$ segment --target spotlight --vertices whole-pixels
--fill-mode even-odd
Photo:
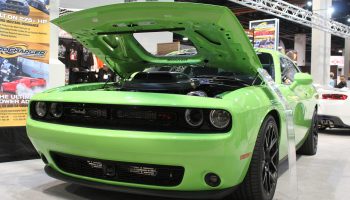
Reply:
[[[307,6],[311,7],[312,5],[312,1],[308,1],[307,4]]]
[[[334,7],[331,7],[327,9],[327,10],[329,14],[333,14],[335,10]]]
[[[183,37],[183,41],[188,41],[189,39],[187,37]]]
[[[347,22],[350,22],[350,18],[349,19],[348,17]]]

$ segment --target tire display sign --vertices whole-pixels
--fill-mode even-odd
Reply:
[[[6,0],[0,2],[0,127],[13,126],[24,126],[26,118],[28,102],[32,95],[45,89],[48,81],[49,53],[49,42],[50,38],[49,33],[50,24],[49,15],[49,0]]]
[[[279,32],[279,19],[269,19],[265,20],[249,21],[249,30],[253,30],[254,34],[254,44],[253,44],[255,48],[264,48],[278,50]]]

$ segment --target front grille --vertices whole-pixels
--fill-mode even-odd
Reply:
[[[163,186],[176,186],[180,184],[183,178],[184,172],[184,168],[177,166],[171,166],[147,164],[135,163],[122,162],[103,160],[82,157],[65,154],[54,152],[52,152],[51,155],[56,165],[62,170],[69,173],[88,177],[114,181],[121,182],[133,183],[150,185]]]
[[[30,114],[32,118],[36,120],[59,124],[84,127],[110,129],[143,131],[166,132],[179,132],[202,133],[226,133],[231,129],[231,125],[224,129],[217,129],[210,124],[209,119],[209,115],[210,109],[202,109],[205,117],[202,125],[198,127],[191,127],[185,120],[185,114],[186,108],[176,107],[143,106],[119,105],[96,104],[90,103],[72,103],[62,102],[63,108],[63,116],[57,119],[48,112],[44,118],[38,117],[35,112],[35,102],[32,102],[30,108]],[[47,107],[50,107],[51,103],[47,101]]]

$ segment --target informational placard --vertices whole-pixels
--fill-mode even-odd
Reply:
[[[32,95],[45,89],[48,82],[49,72],[49,42],[50,38],[49,33],[49,0],[8,0],[1,3],[0,22],[0,127],[17,126],[24,126],[26,118],[28,102]]]
[[[269,19],[265,20],[249,21],[249,29],[254,31],[254,47],[257,48],[264,48],[277,50],[278,48],[279,34],[279,19]]]

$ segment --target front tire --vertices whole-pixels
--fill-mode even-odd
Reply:
[[[272,200],[276,189],[278,176],[279,152],[279,133],[277,124],[273,116],[268,115],[265,119],[260,129],[256,142],[253,154],[249,168],[245,178],[243,182],[239,187],[237,191],[233,195],[234,199],[241,200]]]
[[[318,125],[317,110],[315,110],[313,115],[312,120],[311,127],[310,127],[308,135],[304,143],[297,152],[298,154],[307,155],[314,155],[317,153],[318,139]]]

